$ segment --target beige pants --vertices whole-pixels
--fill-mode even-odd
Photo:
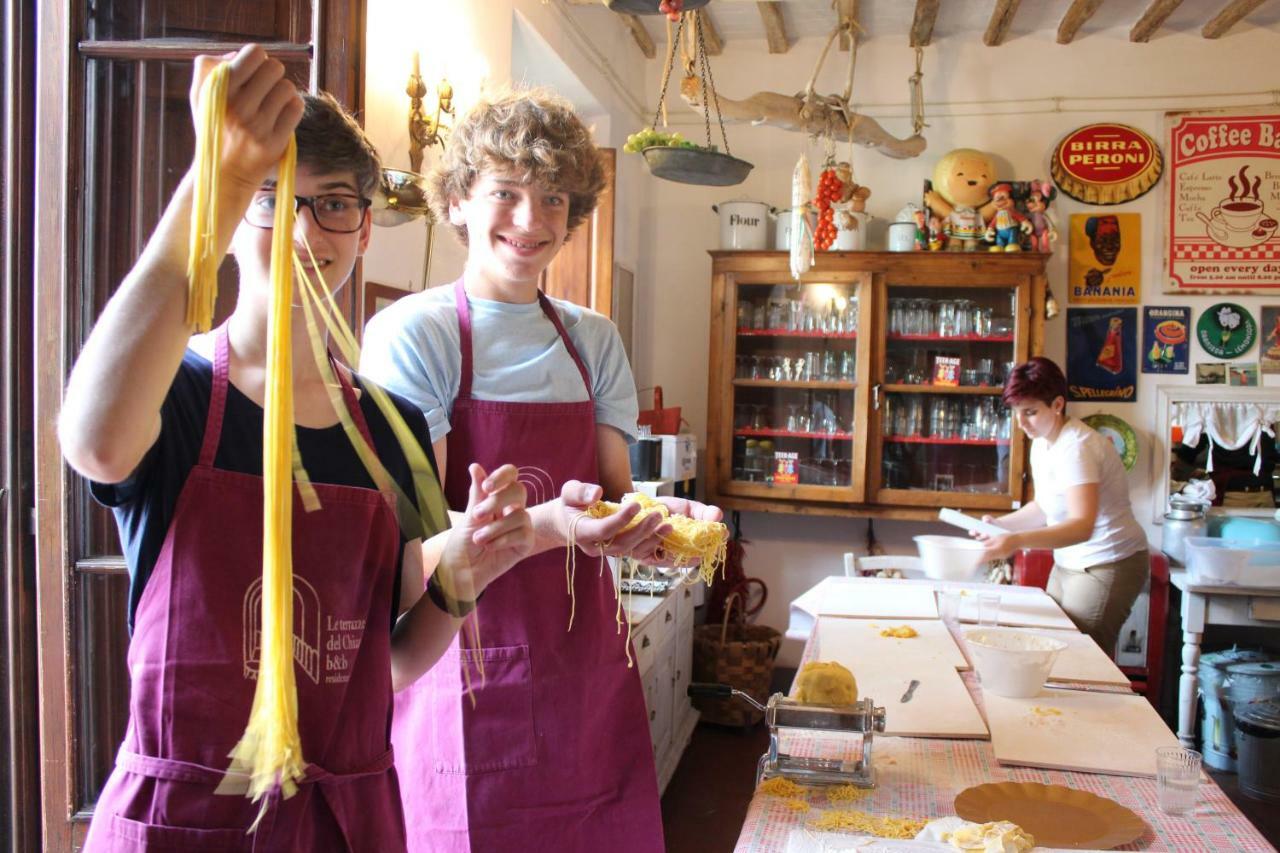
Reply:
[[[1144,550],[1114,562],[1100,564],[1086,569],[1073,569],[1055,564],[1048,579],[1047,592],[1063,609],[1081,631],[1091,636],[1108,655],[1112,655],[1120,630],[1149,575],[1149,553]]]
[[[1226,491],[1223,495],[1223,507],[1238,508],[1272,508],[1276,506],[1272,492],[1262,491],[1254,492]]]

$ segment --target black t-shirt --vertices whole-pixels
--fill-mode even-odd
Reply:
[[[129,478],[118,484],[89,483],[94,498],[114,511],[130,576],[128,626],[132,632],[135,611],[165,541],[181,491],[192,468],[198,463],[212,392],[212,363],[189,348],[161,408],[162,425],[158,439]],[[230,383],[214,467],[261,477],[264,410]],[[319,429],[297,427],[297,438],[304,467],[313,482],[375,489],[373,482],[339,424]],[[416,500],[410,467],[390,427],[370,394],[362,393],[359,402],[378,457],[409,498]],[[421,410],[400,396],[388,393],[435,469],[428,428]],[[398,613],[401,567],[398,554],[391,614],[392,623]],[[356,385],[363,389],[368,383],[357,376]],[[406,540],[401,532],[401,553]]]

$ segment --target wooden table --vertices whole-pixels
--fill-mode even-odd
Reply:
[[[845,806],[875,815],[931,819],[954,814],[954,796],[970,786],[996,781],[1035,782],[1064,785],[1107,797],[1134,811],[1149,825],[1146,834],[1120,849],[1172,851],[1270,851],[1275,850],[1207,775],[1202,777],[1198,807],[1190,816],[1172,817],[1158,810],[1155,779],[998,765],[990,741],[877,737],[872,747],[879,785],[867,797]],[[805,828],[812,816],[779,798],[757,794],[752,801],[735,849],[739,853],[783,853],[793,831]],[[839,738],[794,731],[786,749],[802,754],[840,753]],[[815,598],[798,598],[788,636],[795,636],[802,628]],[[813,787],[805,797],[812,810],[831,807],[822,789]],[[981,689],[972,672],[962,674],[976,704],[982,708]],[[806,635],[806,660],[812,646]]]
[[[1181,617],[1183,636],[1182,661],[1179,691],[1178,738],[1185,747],[1194,748],[1199,664],[1202,636],[1207,625],[1229,625],[1280,628],[1280,588],[1268,588],[1225,586],[1208,586],[1192,583],[1184,570],[1176,570],[1171,572],[1170,583],[1182,592]]]

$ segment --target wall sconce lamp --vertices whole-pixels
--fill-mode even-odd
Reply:
[[[412,99],[408,120],[408,127],[410,142],[410,159],[412,172],[420,172],[424,150],[436,144],[444,145],[446,135],[450,128],[443,123],[442,117],[454,117],[453,86],[443,77],[436,88],[436,102],[433,115],[429,115],[423,107],[423,100],[429,91],[419,72],[419,53],[414,51],[412,71],[406,86],[406,94]]]

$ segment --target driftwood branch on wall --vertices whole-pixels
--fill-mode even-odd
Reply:
[[[737,100],[719,95],[717,101],[724,122],[761,124],[814,135],[830,134],[837,141],[851,141],[896,159],[908,159],[920,155],[926,148],[926,139],[917,134],[904,139],[893,136],[874,119],[850,110],[839,96],[815,96],[808,99],[802,94],[792,96],[767,91],[756,93],[745,99]],[[681,95],[687,104],[700,112],[704,110],[701,84],[697,78],[686,76],[681,85]]]

